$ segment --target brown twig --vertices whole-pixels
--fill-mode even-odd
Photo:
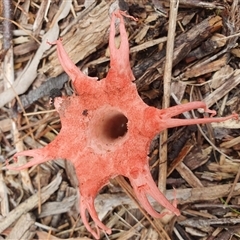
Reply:
[[[3,15],[4,19],[3,24],[3,47],[6,51],[7,50],[11,47],[12,41],[12,24],[10,20],[12,19],[12,5],[10,0],[3,0]]]
[[[166,60],[164,72],[164,92],[162,108],[168,108],[170,104],[170,88],[172,72],[172,63],[173,55],[174,43],[175,35],[176,23],[178,8],[178,0],[171,0],[170,3],[170,8],[169,27],[167,45],[166,56]],[[159,168],[159,172],[158,185],[161,191],[165,193],[166,187],[167,163],[167,144],[163,144],[167,141],[168,136],[168,132],[169,131],[165,130],[161,133],[160,138],[159,153],[160,157]]]

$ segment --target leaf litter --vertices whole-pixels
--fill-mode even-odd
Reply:
[[[27,95],[31,90],[40,88],[42,83],[62,73],[61,67],[57,60],[55,48],[48,49],[44,36],[53,28],[60,32],[70,57],[80,68],[91,76],[104,77],[108,69],[108,60],[106,52],[110,21],[110,2],[106,1],[93,2],[88,6],[82,1],[66,1],[71,3],[64,11],[60,2],[51,3],[49,9],[40,2],[13,2],[13,19],[16,23],[13,33],[13,40],[21,36],[27,36],[29,47],[29,51],[23,55],[14,55],[15,91],[3,89],[6,83],[0,80],[1,98],[0,122],[1,130],[1,159],[3,164],[1,174],[1,215],[7,220],[11,212],[21,208],[21,203],[28,203],[36,192],[38,201],[31,210],[26,209],[34,223],[26,230],[25,235],[18,235],[19,239],[35,239],[39,231],[46,231],[48,239],[59,238],[63,239],[78,238],[85,236],[91,237],[85,229],[79,216],[76,203],[72,204],[72,196],[76,196],[77,183],[74,179],[74,170],[62,159],[27,170],[26,173],[10,172],[6,170],[4,160],[11,158],[16,151],[16,144],[21,143],[22,150],[45,146],[55,138],[61,127],[58,115],[49,105],[48,91],[34,100],[30,100],[28,106],[22,105],[23,114],[19,114],[17,110],[21,104],[12,99],[18,94]],[[171,202],[174,198],[173,185],[176,189],[177,201],[182,215],[173,222],[162,225],[158,220],[150,218],[134,201],[134,195],[128,191],[126,179],[112,179],[110,185],[106,186],[96,198],[95,205],[99,215],[106,225],[114,229],[113,235],[108,236],[102,235],[100,239],[146,239],[153,235],[157,239],[178,239],[179,233],[182,238],[203,239],[213,238],[238,239],[238,208],[239,185],[238,180],[239,158],[238,138],[239,134],[239,121],[230,120],[226,122],[200,126],[205,136],[199,130],[190,132],[181,144],[181,148],[173,149],[175,145],[182,141],[181,128],[176,128],[169,131],[167,141],[159,145],[166,144],[170,155],[175,156],[167,163],[173,170],[166,180],[167,185],[166,196]],[[196,1],[189,7],[190,1],[180,1],[174,47],[171,96],[171,105],[197,100],[206,101],[208,106],[217,111],[219,116],[225,116],[233,112],[239,113],[238,102],[239,96],[238,83],[240,79],[239,70],[239,59],[237,55],[239,39],[239,1],[228,1],[228,3]],[[127,20],[126,26],[129,34],[130,50],[143,43],[143,49],[131,52],[131,64],[140,96],[149,105],[161,108],[163,93],[163,73],[166,51],[166,41],[144,47],[144,44],[167,36],[169,18],[161,15],[156,9],[155,3],[146,1],[126,1],[127,12],[140,20],[136,23]],[[65,201],[68,208],[64,213],[49,212],[49,216],[39,218],[43,206],[41,194],[44,186],[48,186],[58,177],[58,172],[62,173],[62,181],[67,183],[63,200],[57,200],[57,193],[60,189],[49,195],[45,204]],[[158,137],[149,153],[151,173],[158,183],[159,161]],[[19,229],[17,222],[25,220],[16,217],[1,234],[6,237],[15,228]],[[35,22],[39,11],[45,7],[46,16],[39,23]],[[31,51],[33,37],[37,38],[43,47]],[[71,83],[67,81],[61,92],[66,95],[71,94]],[[229,70],[223,76],[221,84],[216,84],[216,76],[222,76],[222,70],[226,65]],[[12,137],[12,120],[17,124],[18,139]],[[219,32],[221,35],[212,48],[208,44]],[[204,136],[208,138],[221,151],[215,151]],[[163,2],[160,6],[168,12],[170,4]],[[59,35],[55,33],[47,41],[55,41]],[[6,75],[5,70],[1,72],[1,79]],[[37,31],[32,26],[38,26],[41,31]],[[141,38],[136,38],[143,29]],[[197,111],[195,115],[200,116],[201,112]],[[212,218],[219,221],[207,221]],[[196,163],[188,163],[194,159]],[[58,215],[58,219],[54,218],[54,214]],[[203,226],[199,221],[206,222]],[[1,54],[6,51],[1,48]],[[212,67],[208,71],[209,63]],[[187,117],[185,113],[182,117]]]

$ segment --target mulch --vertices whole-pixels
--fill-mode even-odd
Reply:
[[[234,112],[239,113],[240,100],[239,96],[240,70],[240,37],[240,4],[238,0],[216,1],[180,0],[177,8],[175,37],[167,37],[173,22],[169,12],[171,4],[167,1],[122,0],[116,1],[101,0],[97,1],[18,1],[2,0],[0,4],[0,57],[1,61],[0,82],[0,156],[1,163],[0,180],[0,239],[93,239],[83,225],[78,213],[78,197],[77,182],[73,166],[67,161],[59,159],[18,172],[6,170],[6,159],[11,160],[16,152],[45,146],[53,140],[61,129],[61,123],[57,113],[49,102],[51,89],[60,89],[64,95],[72,95],[73,91],[70,79],[64,72],[57,58],[56,47],[45,43],[52,42],[60,37],[69,56],[82,71],[90,76],[105,77],[109,67],[108,39],[111,13],[120,7],[139,20],[124,19],[129,36],[131,65],[140,97],[149,105],[159,108],[165,106],[165,96],[169,96],[169,106],[194,101],[203,101],[220,116],[227,116]],[[153,178],[171,202],[176,197],[181,216],[172,216],[168,219],[155,219],[149,216],[137,202],[128,180],[122,177],[114,178],[96,197],[95,204],[99,217],[112,231],[111,235],[101,234],[101,239],[199,239],[203,240],[240,239],[240,220],[239,216],[240,186],[239,180],[240,170],[240,123],[236,120],[228,120],[224,122],[175,128],[168,130],[167,140],[158,135],[153,139],[149,152],[149,162]],[[166,80],[167,47],[170,43],[174,44],[169,78]],[[200,110],[189,113],[191,117],[204,117]],[[21,157],[18,162],[23,165],[28,159]],[[161,157],[165,148],[167,152],[167,160]],[[159,211],[159,205],[152,201],[153,206]],[[164,161],[167,170],[160,170]]]

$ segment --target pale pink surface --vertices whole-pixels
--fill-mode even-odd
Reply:
[[[79,182],[80,200],[80,212],[83,222],[88,230],[96,238],[100,238],[99,228],[110,234],[111,230],[99,220],[94,205],[94,198],[102,187],[108,183],[109,179],[121,174],[129,179],[139,201],[149,214],[155,217],[163,216],[155,211],[148,201],[146,195],[150,195],[163,206],[175,214],[180,215],[179,210],[167,200],[154,183],[149,168],[147,155],[150,143],[153,137],[164,129],[178,126],[201,123],[219,122],[232,118],[237,118],[236,114],[222,118],[209,118],[185,120],[171,118],[184,112],[198,108],[204,108],[207,112],[214,113],[213,111],[208,110],[203,102],[194,102],[160,110],[146,105],[138,95],[136,87],[132,82],[134,78],[129,61],[129,46],[122,15],[119,11],[112,15],[109,40],[110,56],[110,69],[105,79],[98,81],[83,74],[72,62],[67,55],[60,40],[56,41],[59,59],[64,69],[71,78],[76,92],[74,96],[55,99],[54,104],[60,116],[62,128],[56,139],[44,148],[25,151],[15,154],[15,160],[19,156],[32,156],[33,160],[22,166],[16,168],[9,166],[9,168],[19,170],[57,158],[63,158],[69,160],[74,164]],[[114,42],[115,32],[115,20],[117,16],[120,20],[121,47],[117,49]],[[87,210],[97,226],[96,233],[89,224],[86,215]]]

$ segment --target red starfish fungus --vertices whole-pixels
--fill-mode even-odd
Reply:
[[[160,204],[175,214],[180,215],[179,210],[167,200],[154,183],[149,168],[147,154],[151,140],[154,136],[164,129],[178,126],[203,123],[218,122],[238,116],[234,115],[222,118],[208,118],[187,120],[183,119],[171,119],[175,116],[191,109],[202,108],[207,112],[214,113],[213,111],[208,110],[203,102],[193,102],[160,110],[145,104],[138,95],[136,87],[132,82],[134,78],[129,61],[129,46],[122,13],[118,11],[112,14],[109,39],[110,57],[110,69],[106,77],[100,81],[85,75],[79,70],[69,58],[62,45],[60,40],[56,41],[58,56],[62,66],[72,80],[77,95],[69,97],[57,97],[54,101],[55,108],[59,113],[62,125],[61,130],[55,140],[43,148],[25,151],[15,154],[15,160],[19,156],[32,156],[33,160],[22,166],[8,168],[19,170],[57,158],[63,158],[71,161],[75,167],[79,182],[80,200],[80,212],[82,220],[89,232],[93,234],[95,238],[99,238],[99,228],[110,234],[111,230],[100,221],[94,206],[94,198],[102,187],[108,183],[109,179],[121,174],[129,179],[139,201],[149,214],[157,218],[163,216],[154,210],[147,199],[147,195],[151,196]],[[117,49],[114,41],[115,35],[115,21],[116,17],[120,19],[120,30],[121,44]],[[91,228],[86,217],[87,210],[96,225],[97,233]]]

